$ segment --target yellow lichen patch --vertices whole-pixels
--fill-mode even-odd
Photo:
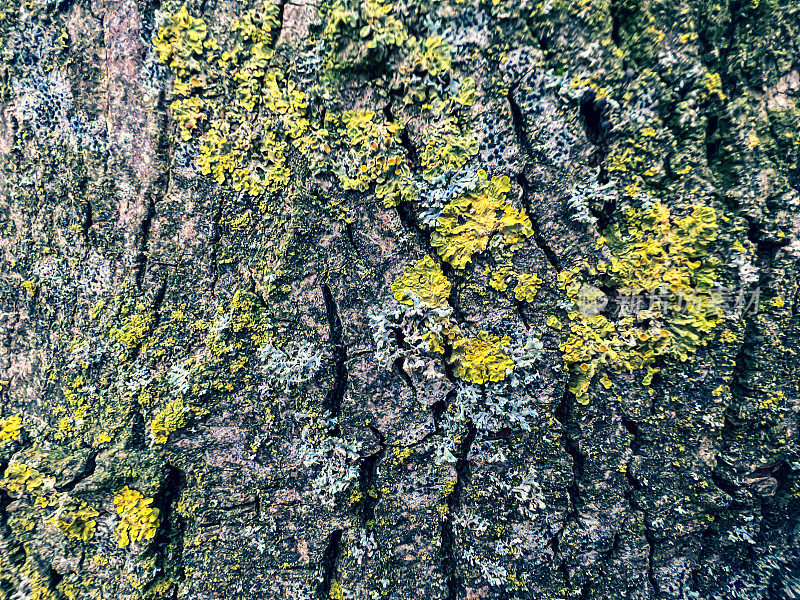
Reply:
[[[131,350],[141,345],[150,329],[155,321],[155,316],[153,312],[148,310],[141,304],[137,304],[135,313],[123,317],[120,321],[120,326],[112,329],[110,333],[111,337],[123,345],[126,349]]]
[[[412,452],[412,448],[406,448],[394,447],[393,449],[394,459],[396,463],[400,465],[404,464],[407,459],[411,456]]]
[[[331,600],[344,600],[344,597],[342,588],[338,581],[332,579],[331,583],[330,590],[328,595]]]
[[[625,224],[610,226],[598,241],[598,247],[605,245],[605,255],[610,257],[591,268],[588,264],[563,271],[558,275],[558,285],[577,309],[568,312],[570,336],[559,346],[571,374],[570,389],[582,404],[588,403],[588,387],[595,373],[603,366],[613,372],[647,370],[641,383],[648,386],[659,369],[652,365],[659,359],[686,360],[708,341],[710,331],[722,320],[720,301],[712,289],[715,284],[718,261],[708,253],[709,246],[717,237],[716,213],[710,206],[695,206],[690,216],[674,221],[668,208],[656,202],[651,208],[627,211]],[[597,289],[584,284],[583,271],[618,291],[622,315],[615,322],[596,312],[597,300],[591,293]]]
[[[627,227],[613,225],[606,230],[599,243],[605,242],[613,254],[610,265],[605,263],[598,265],[598,270],[606,268],[613,283],[624,290],[636,293],[648,292],[666,287],[673,292],[681,292],[696,286],[710,287],[714,281],[717,263],[707,258],[708,245],[717,238],[716,214],[713,208],[701,205],[695,206],[690,216],[672,223],[670,219],[670,209],[657,202],[652,208],[645,210],[629,210],[626,214]]]
[[[543,282],[536,272],[531,274],[525,274],[520,277],[517,285],[514,290],[515,299],[519,301],[532,302]]]
[[[768,397],[759,400],[759,408],[762,410],[775,410],[781,402],[785,401],[785,396],[783,392],[779,390],[780,391],[775,392]]]
[[[236,98],[231,100],[233,107],[225,113],[225,117],[211,118],[211,126],[201,141],[198,165],[203,174],[214,176],[218,183],[230,182],[236,191],[246,191],[250,196],[259,197],[268,190],[275,191],[284,190],[292,173],[287,164],[290,143],[300,144],[299,138],[308,129],[305,95],[296,89],[295,84],[276,71],[271,71],[250,81],[239,81]],[[252,122],[252,114],[260,114],[264,131],[257,134]],[[244,66],[239,74],[249,72]]]
[[[436,352],[441,354],[445,353],[444,344],[451,343],[461,335],[460,328],[456,322],[449,318],[442,318],[434,315],[433,322],[440,331],[429,331],[423,334],[423,339],[428,343],[431,352]]]
[[[195,328],[209,330],[204,343],[215,356],[220,356],[242,346],[242,340],[230,344],[227,340],[230,332],[237,334],[249,334],[250,340],[256,345],[260,346],[267,342],[269,338],[270,323],[264,316],[264,307],[257,295],[244,290],[237,290],[227,307],[223,305],[218,306],[215,312],[214,324],[210,326],[204,322],[195,324]]]
[[[443,259],[457,269],[464,269],[473,256],[486,250],[493,235],[499,235],[502,246],[515,250],[521,246],[523,241],[533,233],[532,225],[524,211],[515,208],[506,202],[506,195],[510,188],[510,181],[508,177],[493,177],[490,181],[482,169],[478,174],[478,183],[476,191],[459,196],[445,206],[436,229],[431,235],[431,243]]]
[[[287,154],[290,144],[298,145],[308,126],[305,95],[280,73],[269,69],[274,32],[278,25],[278,5],[262,0],[231,24],[233,47],[221,53],[217,40],[209,36],[206,22],[189,15],[185,7],[174,13],[159,31],[154,45],[161,61],[169,66],[174,75],[172,111],[180,126],[181,138],[190,141],[202,122],[208,122],[208,127],[201,139],[198,165],[204,174],[213,175],[220,184],[230,182],[236,191],[245,191],[252,196],[259,196],[268,190],[276,191],[284,188],[292,174],[287,165]]]
[[[496,382],[501,381],[513,370],[514,364],[504,349],[510,342],[508,335],[501,338],[482,330],[475,338],[460,338],[455,340],[450,360],[456,375],[463,380],[475,384],[483,384],[490,381]]]
[[[546,324],[547,326],[560,331],[563,327],[563,325],[556,315],[549,315],[546,320]]]
[[[87,541],[93,537],[95,533],[97,524],[95,519],[99,514],[99,512],[82,500],[76,500],[70,498],[60,507],[55,516],[48,520],[48,524],[55,525],[67,538],[79,539],[83,541]]]
[[[333,2],[327,17],[323,37],[330,42],[329,54],[326,59],[326,65],[330,71],[335,72],[351,68],[365,69],[386,60],[394,52],[410,44],[409,34],[400,18],[394,14],[394,5],[376,0],[364,0],[354,3]],[[346,6],[353,6],[349,10]]]
[[[430,181],[451,170],[456,170],[462,167],[474,156],[478,153],[478,146],[477,141],[471,133],[462,131],[456,118],[446,118],[433,121],[426,131],[425,146],[422,151],[420,158],[423,169],[423,178]]]
[[[27,588],[29,592],[25,597],[29,600],[58,600],[65,597],[61,594],[56,594],[51,587],[51,573],[45,570],[45,573],[40,572],[45,568],[38,562],[30,554],[21,570]]]
[[[440,267],[431,257],[426,255],[412,266],[405,268],[401,277],[396,280],[391,287],[395,297],[398,301],[404,304],[412,305],[413,301],[408,294],[414,294],[431,307],[435,308],[446,304],[451,290],[451,284],[444,275]]]
[[[22,427],[22,418],[21,414],[16,414],[0,420],[0,444],[13,440],[19,437]]]
[[[344,162],[353,164],[354,168],[339,168],[335,169],[343,188],[366,191],[372,182],[378,182],[377,195],[389,205],[397,204],[396,194],[403,195],[400,189],[392,190],[393,186],[400,185],[400,180],[411,174],[404,165],[405,150],[401,147],[401,137],[404,126],[400,121],[388,122],[384,119],[377,120],[373,111],[346,111],[341,118],[344,128],[345,146],[337,151],[348,157]]]
[[[163,410],[156,415],[151,425],[151,430],[155,436],[154,439],[155,443],[162,444],[167,442],[170,434],[186,426],[185,409],[182,399],[174,399]]]
[[[40,488],[45,487],[51,487],[53,483],[53,479],[44,476],[44,474],[33,468],[21,462],[16,461],[12,461],[7,468],[4,474],[4,478],[0,482],[0,486],[13,494],[31,493]]]
[[[450,496],[454,492],[457,485],[457,481],[458,480],[455,479],[446,481],[442,487],[442,496],[446,498]]]
[[[702,90],[702,97],[707,98],[715,95],[720,101],[724,101],[726,97],[722,90],[722,83],[720,75],[718,73],[706,72],[701,80]]]
[[[494,270],[487,267],[486,274],[491,273],[491,277],[489,282],[489,286],[498,291],[503,292],[507,291],[508,285],[513,279],[513,260],[514,250],[497,243],[494,241],[490,242],[491,254],[495,261],[495,266]]]
[[[287,54],[273,50],[280,27],[278,5],[270,0],[258,0],[229,26],[229,34],[215,39],[204,19],[192,17],[184,7],[168,17],[153,43],[160,60],[168,65],[174,77],[171,108],[182,139],[199,143],[198,164],[201,172],[254,197],[284,191],[293,178],[289,160],[301,157],[312,172],[333,172],[343,188],[365,191],[374,183],[375,193],[388,207],[413,198],[417,192],[401,137],[406,123],[365,110],[339,110],[340,103],[335,101],[308,109],[307,102],[322,100],[314,94],[305,94],[303,83],[293,80],[285,61]],[[432,36],[422,41],[410,36],[402,20],[393,14],[393,7],[376,0],[363,0],[348,8],[337,1],[323,10],[325,24],[323,34],[327,49],[319,77],[329,91],[338,87],[333,74],[359,66],[366,72],[397,52],[398,76],[406,89],[404,101],[422,103],[423,107],[434,111],[438,118],[424,131],[425,146],[420,158],[424,178],[429,181],[451,169],[458,169],[479,152],[477,142],[460,117],[476,101],[475,82],[470,78],[459,79],[458,89],[445,92],[437,82],[451,69],[451,47],[442,37]]]
[[[201,19],[191,17],[184,5],[179,11],[172,15],[168,22],[160,29],[153,43],[160,60],[165,63],[179,75],[183,75],[188,70],[199,70],[199,59],[210,45],[206,23]]]
[[[144,497],[140,492],[133,490],[126,486],[114,496],[114,503],[119,516],[120,520],[114,532],[120,547],[125,547],[134,542],[148,541],[154,538],[159,525],[159,509],[151,507],[153,499]]]
[[[248,360],[247,355],[233,361],[230,366],[230,373],[236,373],[240,371],[246,367]]]

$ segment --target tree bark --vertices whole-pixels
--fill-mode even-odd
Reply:
[[[422,1],[284,2],[208,0],[9,0],[0,10],[0,228],[0,473],[0,598],[361,599],[770,599],[799,597],[800,231],[800,9],[790,0],[695,2],[686,0]]]

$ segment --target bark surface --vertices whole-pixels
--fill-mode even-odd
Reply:
[[[800,9],[793,0],[395,0],[284,0],[6,0],[0,8],[0,598],[5,599],[522,599],[777,599],[800,597],[800,292]]]

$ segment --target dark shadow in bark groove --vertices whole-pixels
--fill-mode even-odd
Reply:
[[[336,567],[340,550],[340,544],[343,532],[342,530],[335,530],[331,534],[320,564],[321,574],[321,581],[318,589],[318,593],[321,598],[328,598],[334,576],[336,572]]]
[[[333,386],[326,396],[324,403],[324,409],[330,412],[333,417],[338,417],[346,389],[347,381],[347,350],[343,343],[342,332],[342,326],[337,307],[332,295],[330,288],[327,284],[323,284],[322,289],[330,333],[330,341],[333,347],[332,351],[334,364],[333,366],[334,380]]]
[[[477,432],[475,426],[470,422],[468,426],[468,430],[460,447],[455,468],[457,476],[456,484],[454,490],[447,498],[447,515],[442,519],[441,528],[442,568],[445,576],[448,590],[448,600],[457,600],[463,585],[456,574],[455,537],[451,520],[455,508],[459,505],[461,493],[466,482],[469,478],[470,472],[468,458],[471,447]]]

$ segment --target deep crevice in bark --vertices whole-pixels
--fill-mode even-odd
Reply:
[[[64,492],[72,491],[79,483],[89,478],[94,474],[96,467],[96,458],[97,452],[92,452],[87,456],[86,461],[79,471],[72,479],[61,486],[56,486],[55,489]]]
[[[136,288],[141,291],[148,260],[147,249],[149,240],[150,230],[155,212],[155,201],[151,198],[148,202],[145,215],[140,227],[139,234],[139,241],[136,256],[134,260],[134,276]]]
[[[281,0],[277,3],[278,7],[278,16],[277,14],[278,27],[273,33],[273,40],[272,47],[274,48],[280,38],[284,24],[284,16],[285,6],[288,0]]]
[[[378,450],[373,454],[363,458],[360,465],[359,478],[359,490],[362,495],[361,502],[360,513],[362,525],[366,525],[374,520],[374,508],[378,501],[379,497],[378,493],[373,489],[377,476],[378,468],[386,450],[385,441],[385,437],[377,428],[370,426],[370,430],[378,437],[380,446]]]
[[[342,339],[342,324],[338,313],[338,309],[331,292],[330,288],[327,283],[323,283],[322,289],[330,334],[330,342],[332,346],[334,384],[326,396],[323,407],[334,417],[338,417],[346,389],[348,373],[347,368],[347,350]]]
[[[221,227],[222,212],[224,199],[220,197],[215,207],[211,223],[211,236],[209,240],[210,251],[209,255],[212,273],[212,280],[209,289],[213,291],[215,289],[219,276],[219,248],[221,241],[222,234]]]
[[[441,521],[441,536],[442,568],[446,581],[448,592],[448,600],[457,600],[463,586],[457,575],[457,563],[455,551],[455,534],[453,529],[452,518],[453,512],[459,505],[463,488],[469,478],[470,472],[468,457],[473,442],[476,436],[477,431],[474,425],[469,421],[467,432],[462,442],[455,467],[456,473],[456,482],[454,490],[446,499],[447,513]]]
[[[516,85],[510,88],[506,96],[510,109],[512,117],[512,122],[516,137],[520,144],[526,156],[529,156],[531,152],[531,146],[527,134],[525,126],[525,119],[521,109],[514,98],[514,94],[517,87]]]
[[[161,317],[160,312],[160,308],[165,296],[169,278],[165,277],[156,291],[150,305],[151,309],[154,313],[154,318],[153,322],[148,328],[146,333],[138,344],[130,350],[128,357],[129,363],[134,363],[139,356],[144,342],[147,338],[159,325]]]
[[[166,476],[157,495],[159,506],[161,525],[156,536],[153,541],[153,548],[160,549],[162,563],[161,568],[169,566],[176,570],[170,574],[179,582],[186,578],[182,559],[184,547],[184,537],[186,526],[184,519],[180,514],[177,509],[183,491],[187,485],[185,473],[173,465],[166,464]]]
[[[540,226],[536,217],[532,210],[532,205],[529,197],[530,189],[530,185],[524,174],[521,173],[516,176],[517,183],[521,186],[522,192],[522,201],[532,225],[534,242],[544,254],[551,267],[556,270],[560,270],[560,260],[557,255],[548,244],[542,235]]]
[[[394,360],[393,366],[397,373],[403,380],[412,392],[412,398],[415,403],[418,396],[417,390],[409,374],[404,367],[404,363],[405,359],[403,357],[399,357]],[[402,332],[396,331],[398,343],[402,335]]]
[[[329,598],[332,582],[337,570],[337,564],[340,551],[340,544],[343,532],[341,529],[337,529],[331,534],[320,563],[321,581],[318,589],[318,593],[321,598]]]
[[[587,138],[592,144],[599,147],[603,145],[610,128],[610,126],[607,120],[608,102],[603,98],[597,99],[596,94],[593,90],[589,89],[583,95],[580,100],[579,107],[579,111]]]
[[[648,538],[647,542],[648,544],[648,579],[654,595],[653,598],[659,598],[660,596],[659,587],[654,575],[654,562],[655,542],[651,539]]]

